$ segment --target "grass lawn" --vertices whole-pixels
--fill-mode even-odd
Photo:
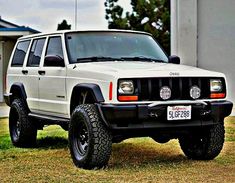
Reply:
[[[90,171],[76,168],[73,164],[67,146],[67,133],[57,126],[51,126],[46,128],[42,131],[38,131],[38,148],[28,149],[22,149],[13,147],[10,141],[8,129],[8,119],[0,119],[0,182],[90,182],[188,182],[227,182],[235,183],[235,117],[226,118],[226,141],[223,149],[221,153],[215,160],[209,161],[196,161],[188,160],[183,154],[176,139],[164,144],[155,143],[151,138],[145,138],[129,139],[119,144],[114,144],[112,154],[107,168],[102,170],[94,170]]]

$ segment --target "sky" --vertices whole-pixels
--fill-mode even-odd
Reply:
[[[0,0],[0,15],[3,19],[16,24],[21,25],[28,26],[41,32],[45,32],[56,31],[58,23],[61,23],[63,19],[66,19],[68,23],[72,25],[71,29],[75,29],[75,0],[6,0]],[[105,9],[104,4],[105,0],[77,0],[77,29],[107,29],[108,24],[105,18]],[[130,10],[130,0],[119,0],[119,4],[126,10]]]

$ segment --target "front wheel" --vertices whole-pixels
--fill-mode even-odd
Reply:
[[[95,105],[89,104],[82,104],[75,108],[71,116],[69,128],[69,147],[71,155],[73,161],[76,166],[81,168],[88,169],[101,168],[107,165],[109,158],[111,154],[112,142],[112,138],[111,134],[105,126],[100,119],[97,111]]]
[[[217,156],[218,156],[223,147],[224,141],[224,136],[225,132],[223,123],[219,123],[219,124],[197,133],[195,132],[189,135],[179,138],[179,141],[181,148],[186,156],[190,159],[201,160],[209,160],[213,159]]]

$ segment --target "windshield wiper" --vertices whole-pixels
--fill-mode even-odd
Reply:
[[[153,62],[168,63],[165,61],[149,57],[141,56],[125,57],[118,58],[114,57],[95,56],[91,56],[93,57],[87,57],[77,58],[77,62],[81,63],[94,62],[111,61],[140,61],[149,62]]]
[[[149,57],[141,56],[134,56],[132,57],[121,57],[121,59],[126,60],[141,61],[145,61],[150,62],[148,61],[163,63],[168,63],[165,61]]]
[[[107,61],[123,61],[123,59],[119,58],[111,57],[97,56],[91,56],[93,57],[89,57],[77,58],[77,62],[81,62],[83,63],[88,62],[92,62]]]

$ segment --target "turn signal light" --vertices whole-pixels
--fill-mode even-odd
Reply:
[[[225,93],[211,93],[210,98],[214,99],[225,98]]]
[[[118,100],[121,101],[138,101],[138,96],[118,96]]]

